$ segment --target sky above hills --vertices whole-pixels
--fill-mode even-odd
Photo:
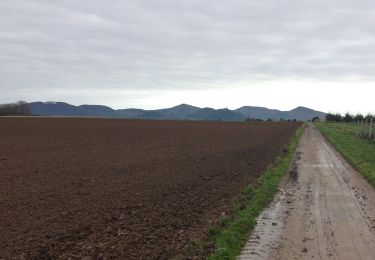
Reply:
[[[375,2],[368,0],[314,0],[266,0],[262,1],[246,0],[217,1],[199,0],[182,1],[178,0],[114,0],[110,1],[98,0],[28,0],[1,0],[0,8],[0,104],[23,99],[28,101],[47,100],[65,101],[74,104],[104,104],[115,108],[136,107],[148,109],[166,107],[184,103],[201,106],[238,108],[243,105],[253,105],[288,110],[300,105],[324,111],[339,112],[374,112],[375,84]]]

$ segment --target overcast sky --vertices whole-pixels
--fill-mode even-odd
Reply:
[[[117,108],[137,107],[142,108],[162,108],[184,103],[201,106],[238,108],[243,105],[253,105],[288,110],[300,105],[331,112],[375,112],[375,1],[371,0],[215,0],[113,0],[109,1],[101,0],[0,0],[0,104],[21,99],[28,101],[64,101],[74,104],[102,104]]]

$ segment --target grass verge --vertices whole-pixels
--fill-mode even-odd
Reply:
[[[375,144],[363,139],[359,139],[355,136],[358,131],[355,129],[357,128],[356,124],[350,123],[331,123],[321,122],[316,124],[321,132],[327,139],[346,160],[350,162],[353,167],[364,176],[371,185],[375,188]]]
[[[249,232],[256,226],[256,219],[262,211],[273,199],[278,187],[280,181],[289,168],[294,158],[295,151],[297,147],[299,139],[303,132],[305,126],[301,126],[296,132],[284,151],[269,168],[264,171],[259,179],[259,186],[256,188],[249,186],[244,189],[241,197],[235,206],[233,216],[230,218],[224,216],[220,222],[220,226],[214,226],[210,228],[209,236],[211,247],[213,246],[213,253],[207,258],[208,260],[225,259],[235,259],[240,253],[242,248],[248,237]]]

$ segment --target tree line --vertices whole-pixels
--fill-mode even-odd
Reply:
[[[31,111],[30,106],[26,101],[19,101],[15,103],[11,103],[0,105],[0,116],[27,116],[32,115]]]
[[[364,121],[368,122],[372,119],[374,122],[375,120],[375,116],[370,114],[365,115],[359,114],[354,115],[347,113],[344,115],[342,115],[338,113],[334,114],[330,113],[327,113],[326,116],[326,121],[333,122],[348,122],[346,123],[355,122],[360,122]]]

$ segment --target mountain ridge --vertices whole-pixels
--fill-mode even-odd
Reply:
[[[64,102],[29,102],[31,110],[34,115],[47,116],[72,116],[95,117],[123,118],[130,119],[172,120],[183,120],[234,121],[245,121],[246,119],[277,120],[291,120],[295,119],[301,121],[311,120],[314,116],[323,119],[326,113],[301,106],[288,111],[283,111],[275,109],[270,109],[265,107],[249,106],[243,106],[233,110],[225,108],[219,109],[215,109],[207,107],[202,108],[186,104],[182,104],[168,108],[149,110],[133,108],[123,109],[114,109],[110,107],[102,105],[92,105],[86,104],[77,106]]]

